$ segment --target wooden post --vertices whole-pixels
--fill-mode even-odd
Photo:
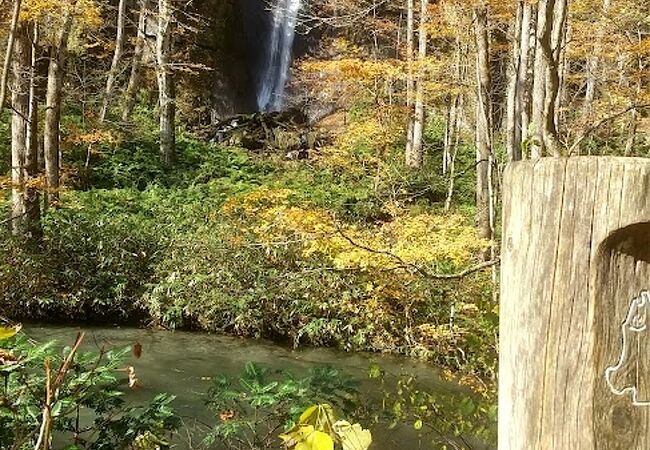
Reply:
[[[581,157],[568,159],[550,158],[513,163],[505,172],[504,188],[501,299],[499,399],[499,450],[650,449],[650,325],[650,288],[650,160],[637,158]]]

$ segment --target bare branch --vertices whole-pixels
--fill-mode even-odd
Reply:
[[[500,263],[500,258],[487,261],[454,274],[443,274],[430,272],[417,265],[406,261],[398,255],[387,251],[374,249],[363,244],[358,243],[347,235],[339,227],[338,231],[339,235],[344,238],[347,242],[356,247],[374,254],[386,256],[394,260],[399,263],[398,268],[410,269],[427,278],[441,280],[451,280],[463,278],[475,273],[494,266]]]
[[[617,113],[610,116],[604,118],[598,122],[594,125],[588,128],[580,135],[569,149],[568,156],[570,156],[574,154],[585,139],[594,132],[604,125],[626,114],[631,111],[646,109],[650,108],[650,104],[645,104],[643,105],[633,105]]]

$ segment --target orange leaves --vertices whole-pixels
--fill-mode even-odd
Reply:
[[[109,130],[95,129],[88,131],[77,129],[72,129],[68,135],[67,140],[70,143],[77,145],[87,145],[101,143],[115,144],[119,142],[119,138],[113,132]]]

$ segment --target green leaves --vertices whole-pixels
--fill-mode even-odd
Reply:
[[[70,443],[68,437],[74,435],[79,437],[77,445],[65,447],[71,450],[112,450],[126,448],[146,450],[165,447],[164,443],[179,424],[172,405],[174,397],[166,395],[158,395],[151,402],[140,405],[126,405],[121,384],[125,377],[116,371],[124,366],[124,356],[131,350],[127,349],[98,353],[84,352],[76,355],[72,368],[63,379],[56,399],[52,404],[52,411],[54,439],[62,446]],[[51,342],[39,345],[33,343],[21,333],[1,343],[8,348],[6,352],[17,360],[15,364],[1,366],[0,381],[2,388],[0,395],[0,443],[10,446],[16,442],[22,442],[27,447],[33,448],[34,442],[24,441],[31,435],[35,441],[41,423],[45,382],[44,362],[49,359],[51,367],[59,367],[66,352],[61,352],[60,347]],[[77,419],[77,413],[83,414],[84,422],[82,426]]]
[[[307,376],[300,378],[283,371],[273,371],[249,361],[239,379],[234,380],[222,375],[215,376],[208,397],[208,406],[218,419],[206,441],[209,445],[218,440],[233,448],[240,448],[240,442],[248,442],[252,448],[274,448],[276,435],[265,430],[284,427],[289,430],[281,436],[287,446],[301,450],[311,450],[332,449],[331,445],[339,439],[334,430],[336,419],[332,403],[347,413],[352,412],[355,404],[356,383],[331,367],[313,367]],[[329,401],[313,405],[314,401]]]

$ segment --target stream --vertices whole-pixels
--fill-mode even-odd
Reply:
[[[142,354],[140,358],[130,355],[125,364],[134,366],[142,387],[128,392],[127,399],[136,403],[152,399],[157,393],[165,392],[175,395],[174,406],[186,425],[196,420],[213,423],[214,418],[204,405],[205,394],[210,386],[210,378],[220,374],[238,376],[247,362],[251,361],[268,368],[287,370],[297,375],[306,374],[309,367],[330,365],[361,381],[360,390],[363,396],[369,398],[380,398],[376,383],[368,381],[368,370],[371,364],[376,363],[388,374],[395,375],[406,373],[417,377],[428,390],[461,395],[468,392],[464,388],[441,380],[432,366],[418,361],[402,357],[359,353],[347,353],[331,349],[310,349],[291,350],[268,341],[236,338],[204,333],[127,328],[57,326],[47,325],[30,325],[25,327],[25,332],[38,341],[55,340],[60,346],[71,345],[78,331],[86,331],[86,336],[83,348],[87,350],[97,350],[104,345],[108,348],[122,348],[138,342],[142,345]],[[389,430],[387,424],[370,426],[373,434],[372,450],[410,450],[440,448],[427,445],[410,426],[399,427]],[[191,445],[186,431],[173,448],[180,450],[189,450],[196,447],[196,441]],[[484,449],[490,448],[467,437],[470,444],[459,448]]]

